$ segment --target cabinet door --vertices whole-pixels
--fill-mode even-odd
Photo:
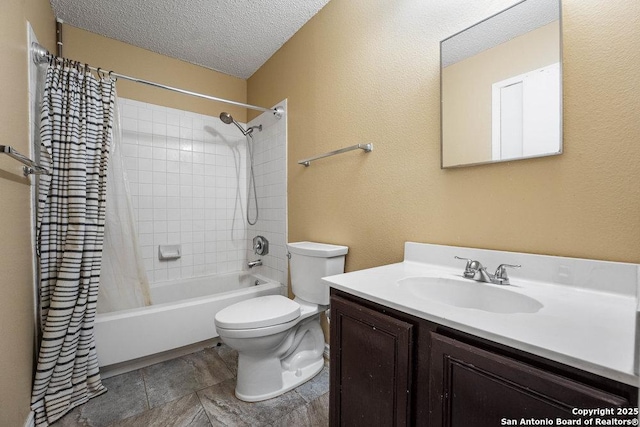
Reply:
[[[600,408],[629,405],[626,399],[548,372],[500,355],[492,353],[432,332],[430,395],[430,426],[473,427],[508,425],[520,425],[520,419],[551,419],[554,426],[556,418],[572,419],[571,409],[575,407],[582,408]]]
[[[410,405],[412,325],[389,316],[363,307],[336,296],[331,298],[331,350],[330,355],[331,379],[331,391],[330,418],[332,426],[403,426],[409,424]]]

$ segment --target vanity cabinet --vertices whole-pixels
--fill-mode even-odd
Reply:
[[[638,395],[637,388],[476,337],[364,300],[342,291],[331,289],[330,422],[331,426],[471,426],[475,427],[507,425],[511,421],[524,418],[547,419],[572,419],[571,408],[609,408],[619,406],[636,406]]]
[[[573,419],[572,408],[607,408],[632,405],[625,398],[546,371],[529,365],[513,358],[503,356],[436,333],[431,333],[431,369],[429,405],[431,426],[465,427],[470,426],[498,426],[513,420],[520,426],[520,419],[554,420],[552,425],[557,425],[556,419]]]

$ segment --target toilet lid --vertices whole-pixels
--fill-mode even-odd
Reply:
[[[234,304],[219,311],[215,316],[215,323],[217,327],[229,329],[245,329],[265,327],[288,322],[295,319],[300,316],[300,305],[294,301],[281,295],[269,295],[250,299]]]

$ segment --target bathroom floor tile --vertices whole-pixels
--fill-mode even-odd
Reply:
[[[111,425],[113,427],[164,427],[168,426],[177,427],[212,427],[196,393],[192,393],[179,399],[170,402],[147,411],[139,415],[131,417]]]
[[[108,388],[107,392],[90,400],[85,404],[72,410],[55,424],[56,427],[72,427],[76,426],[99,427],[108,426],[115,422],[141,413],[149,408],[145,391],[145,387],[141,372],[137,370],[103,380],[103,384]]]
[[[234,377],[237,376],[237,372],[238,354],[236,350],[232,349],[224,344],[222,344],[215,347],[214,348],[225,363],[227,367],[232,373]]]
[[[142,369],[150,407],[152,408],[202,389],[233,378],[233,373],[229,371],[223,360],[214,349],[209,348],[198,352],[147,367]]]
[[[306,402],[310,402],[329,392],[329,366],[326,362],[325,365],[321,371],[313,378],[307,382],[297,387],[295,391],[303,397]]]
[[[197,392],[213,426],[249,426],[253,427],[264,426],[270,426],[294,410],[305,405],[305,401],[296,391],[291,391],[276,398],[254,403],[244,402],[236,398],[234,394],[235,386],[235,378],[234,378]]]
[[[107,379],[103,381],[109,391],[72,411],[56,423],[56,427],[153,427],[270,426],[312,427],[328,426],[329,398],[329,368],[327,363],[321,372],[308,382],[281,396],[262,402],[249,403],[238,400],[234,394],[236,380],[237,352],[225,344]]]
[[[309,403],[290,412],[273,424],[273,427],[327,427],[329,424],[329,393],[327,392]]]

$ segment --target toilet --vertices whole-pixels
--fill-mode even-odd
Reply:
[[[329,286],[321,281],[322,277],[343,273],[348,247],[312,242],[287,243],[289,255],[292,291],[295,296],[293,300],[281,295],[262,296],[234,304],[218,312],[215,317],[215,326],[222,341],[238,352],[237,382],[235,392],[236,397],[244,401],[253,402],[265,400],[281,395],[314,377],[324,367],[324,335],[320,325],[320,314],[329,308]]]

